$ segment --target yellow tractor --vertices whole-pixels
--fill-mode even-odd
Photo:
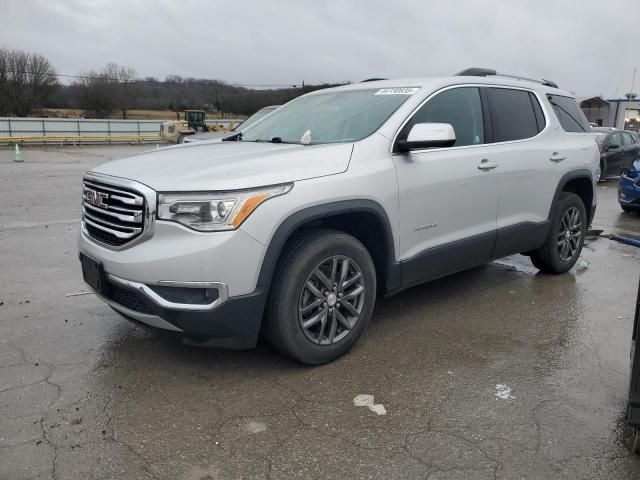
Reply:
[[[184,119],[180,120],[180,113],[176,111],[177,120],[164,122],[161,126],[161,138],[167,142],[179,144],[184,142],[184,140],[187,136],[202,132],[208,132],[209,128],[206,124],[206,116],[204,111],[200,110],[185,110],[183,115]]]

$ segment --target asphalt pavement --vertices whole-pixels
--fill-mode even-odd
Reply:
[[[559,276],[540,275],[525,256],[515,256],[409,290],[378,302],[368,333],[351,353],[330,365],[313,368],[298,365],[264,345],[249,351],[208,350],[186,346],[175,336],[142,330],[121,318],[91,294],[82,282],[76,247],[82,172],[102,162],[156,146],[30,148],[23,151],[24,163],[13,163],[14,151],[0,149],[0,479],[314,479],[640,479],[640,458],[630,454],[630,432],[625,419],[631,332],[640,271],[640,250],[603,238],[591,240],[582,253],[589,267]],[[640,234],[640,216],[624,214],[617,205],[615,182],[599,186],[599,204],[593,228]]]

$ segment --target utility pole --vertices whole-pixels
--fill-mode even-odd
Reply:
[[[625,129],[626,119],[626,112],[630,109],[632,100],[636,97],[634,94],[634,88],[635,78],[637,70],[637,68],[634,68],[632,78],[631,87],[630,92],[626,95],[628,99],[627,107],[625,110],[623,122],[623,127],[621,128]]]

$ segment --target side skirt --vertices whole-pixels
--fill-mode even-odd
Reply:
[[[404,261],[399,264],[401,271],[401,289],[403,289],[484,264],[490,260],[496,240],[496,232],[490,232],[428,249],[412,258]]]
[[[544,244],[549,232],[550,223],[548,220],[540,223],[526,222],[498,229],[495,247],[492,255],[492,259],[498,259],[510,255],[537,249]]]
[[[388,292],[386,296],[392,295],[410,287],[462,271],[482,265],[490,261],[514,254],[537,249],[545,242],[550,228],[550,221],[544,221],[539,223],[527,222],[503,228],[493,232],[483,234],[431,248],[409,259],[394,265],[392,270],[399,273],[400,281],[400,287],[396,290]]]

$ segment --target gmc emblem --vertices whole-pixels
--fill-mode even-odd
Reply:
[[[97,207],[104,208],[104,209],[108,208],[108,203],[109,195],[105,193],[90,189],[85,188],[85,201],[90,204]]]

